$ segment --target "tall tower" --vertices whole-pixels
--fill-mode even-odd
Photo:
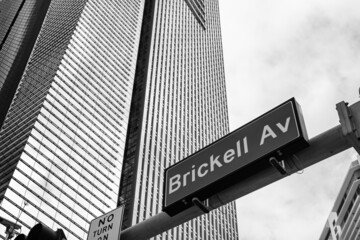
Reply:
[[[211,143],[229,132],[220,24],[218,0],[212,0],[152,0],[146,2],[145,6],[133,96],[123,170],[120,187],[119,204],[125,204],[124,229],[160,212],[162,208],[162,201],[164,169]],[[232,203],[206,216],[202,216],[155,238],[159,239],[238,239],[235,205]]]
[[[143,0],[120,1],[112,0],[78,0],[74,1],[62,0],[52,0],[49,6],[27,63],[19,85],[3,125],[0,131],[0,216],[22,225],[22,232],[26,233],[37,222],[42,222],[54,229],[63,228],[69,239],[85,239],[91,220],[115,208],[117,203],[124,148],[130,108],[143,8]],[[29,11],[30,4],[39,1],[25,1],[22,9],[17,8],[15,12]],[[16,25],[20,30],[28,23],[23,19],[22,25]],[[3,0],[1,4],[12,2],[14,0]],[[11,58],[7,54],[2,64]],[[8,9],[3,9],[0,16],[4,13]],[[20,40],[14,36],[13,41]]]

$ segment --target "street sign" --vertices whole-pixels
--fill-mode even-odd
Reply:
[[[90,223],[87,240],[120,240],[120,236],[122,220],[123,216],[124,208],[124,206],[120,206],[120,207],[114,210],[95,219]]]
[[[181,161],[166,169],[165,174],[163,205],[163,211],[172,216],[192,206],[192,199],[195,197],[203,201],[223,189],[232,185],[251,175],[255,172],[271,166],[268,161],[270,157],[286,157],[308,146],[308,139],[300,107],[297,103],[293,98],[247,124]]]

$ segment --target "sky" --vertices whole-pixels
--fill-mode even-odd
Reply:
[[[219,0],[223,42],[230,125],[230,130],[234,130],[294,96],[302,108],[308,134],[311,138],[339,124],[338,116],[335,107],[336,103],[345,101],[351,104],[359,101],[360,73],[360,1],[355,0]],[[239,240],[289,240],[318,239],[327,219],[351,162],[357,159],[356,150],[350,149],[305,169],[302,174],[294,174],[237,200]]]

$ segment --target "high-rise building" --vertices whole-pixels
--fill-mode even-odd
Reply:
[[[70,239],[86,239],[87,231],[91,220],[115,208],[118,203],[126,205],[124,224],[125,228],[156,214],[161,211],[162,184],[164,169],[214,141],[228,132],[228,123],[218,0],[131,0],[126,1],[106,0],[52,0],[44,15],[38,34],[29,34],[36,39],[21,74],[20,81],[0,132],[0,216],[17,222],[25,233],[37,222],[42,222],[54,229],[62,228]],[[238,239],[235,205],[232,203],[190,222],[162,234],[158,239]],[[30,1],[22,0],[14,11],[13,19],[7,27],[8,37],[16,25],[20,28],[30,20],[26,19],[18,23],[19,16],[30,10]],[[4,5],[15,0],[2,0],[0,4],[1,13],[6,10]]]
[[[159,0],[157,1],[146,1],[140,42],[141,56],[139,53],[134,90],[134,99],[132,103],[122,179],[120,189],[119,203],[126,205],[123,227],[128,227],[144,220],[161,211],[162,205],[163,179],[164,169],[179,161],[228,133],[228,125],[227,106],[218,2],[197,0],[193,1],[176,0],[172,1]],[[238,239],[235,207],[234,203],[213,212],[158,236],[158,239]]]
[[[349,239],[356,240],[360,240],[360,180],[360,156],[358,156],[357,160],[353,161],[348,171],[339,193],[336,199],[333,207],[322,232],[319,240],[345,240]]]
[[[14,98],[0,133],[0,215],[8,219],[12,219],[22,226],[22,231],[26,233],[36,222],[41,221],[53,229],[62,228],[68,235],[68,239],[86,239],[89,223],[94,218],[115,208],[117,203],[123,155],[129,115],[143,8],[144,3],[140,0],[122,1],[102,0],[78,0],[74,1],[52,0],[49,7]],[[27,10],[25,4],[20,13]]]

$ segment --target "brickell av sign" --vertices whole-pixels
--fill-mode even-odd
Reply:
[[[124,208],[124,206],[120,206],[120,207],[93,220],[90,224],[87,240],[120,240],[120,236],[122,220],[123,216]]]
[[[279,153],[283,157],[290,155],[308,146],[308,139],[300,107],[297,103],[294,98],[289,100],[263,115],[190,156],[170,167],[165,170],[165,175],[163,205],[163,210],[172,216],[184,210],[192,205],[191,200],[195,197],[201,200],[205,200],[212,195],[238,181],[240,181],[255,172],[270,166],[268,159],[272,156],[279,157]]]

